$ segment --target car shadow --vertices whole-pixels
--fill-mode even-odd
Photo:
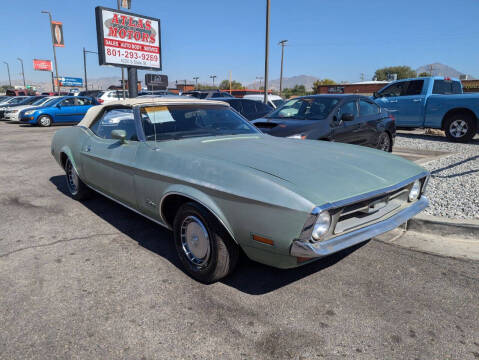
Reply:
[[[184,270],[177,256],[172,234],[170,231],[134,212],[99,194],[95,194],[93,198],[81,203],[92,212],[135,241],[142,247],[163,257],[180,270]],[[327,257],[294,269],[278,269],[255,262],[249,259],[242,253],[235,271],[221,282],[238,290],[251,295],[262,295],[273,291],[334,265],[368,243],[364,242]],[[55,185],[60,192],[69,197],[68,190],[63,176],[55,176],[50,178],[50,182]]]
[[[400,137],[412,139],[425,140],[439,142],[449,142],[454,143],[448,139],[445,135],[425,134],[405,133],[407,132],[402,131],[401,132],[396,134],[397,137]],[[479,145],[479,137],[476,135],[472,140],[464,144],[475,145]]]

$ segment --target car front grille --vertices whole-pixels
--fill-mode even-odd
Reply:
[[[373,223],[391,215],[399,211],[408,205],[408,196],[410,185],[407,186],[393,192],[345,206],[333,215],[333,221],[335,222],[334,235],[341,234]]]

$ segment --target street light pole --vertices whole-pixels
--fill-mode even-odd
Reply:
[[[208,77],[212,78],[213,82],[213,88],[215,84],[215,78],[218,76],[214,75],[211,75]]]
[[[60,87],[58,77],[58,68],[57,64],[56,51],[54,43],[54,36],[52,26],[52,16],[50,12],[42,10],[41,13],[48,14],[49,16],[49,24],[51,32],[51,37],[53,52],[54,56],[55,70],[57,82],[57,92],[59,96],[60,94]]]
[[[88,88],[87,74],[86,59],[86,53],[89,53],[98,54],[97,52],[85,50],[85,48],[83,48],[83,53],[84,69],[85,85],[85,89],[87,92]]]
[[[23,60],[21,58],[17,58],[21,64],[22,70],[22,75],[24,87],[25,90],[26,88],[26,84],[24,72]]]
[[[259,90],[261,88],[261,84],[262,84],[263,77],[258,77],[257,75],[256,79],[259,80]]]
[[[284,54],[284,50],[285,44],[286,44],[288,40],[283,40],[278,43],[282,46],[281,60],[281,64],[280,79],[280,85],[279,96],[283,95],[282,94],[282,89],[283,71],[283,66]]]
[[[265,47],[265,65],[264,86],[264,103],[267,104],[268,100],[268,74],[269,52],[269,35],[270,13],[270,0],[266,0],[266,26]]]
[[[9,84],[10,88],[12,86],[11,83],[11,79],[10,75],[9,64],[7,62],[3,61],[4,65],[5,63],[7,67],[8,76],[9,80]]]
[[[195,88],[197,91],[198,81],[199,77],[193,77],[193,78],[195,81]]]

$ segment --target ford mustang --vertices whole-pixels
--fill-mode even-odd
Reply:
[[[348,144],[287,139],[263,134],[224,102],[184,98],[137,98],[92,107],[78,125],[57,131],[52,141],[51,153],[65,171],[68,190],[74,199],[83,200],[97,192],[173,231],[176,250],[186,272],[195,279],[207,283],[223,278],[234,269],[240,249],[253,260],[279,268],[293,268],[334,253],[396,228],[429,205],[424,193],[428,177],[427,171],[414,163],[382,151]]]

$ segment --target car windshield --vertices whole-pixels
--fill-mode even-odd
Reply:
[[[14,97],[7,103],[10,104],[18,104],[23,102],[28,98],[24,97]]]
[[[261,133],[245,119],[228,107],[217,105],[169,105],[167,106],[146,106],[141,109],[141,113],[142,123],[146,138],[146,140],[153,140],[157,141],[168,140],[175,140],[196,137],[201,137],[244,134],[256,134]]]
[[[40,98],[33,102],[32,101],[32,105],[41,105],[45,103],[45,102],[49,100],[49,98],[45,97],[44,98]]]
[[[284,102],[284,100],[280,99],[276,100],[272,100],[272,102],[277,108],[281,106]]]
[[[339,101],[337,98],[329,97],[310,97],[308,98],[298,98],[290,100],[285,103],[279,108],[268,115],[267,118],[284,118],[302,120],[325,120]]]
[[[49,100],[40,105],[44,106],[42,107],[47,107],[51,106],[59,100],[58,98],[50,98]]]

